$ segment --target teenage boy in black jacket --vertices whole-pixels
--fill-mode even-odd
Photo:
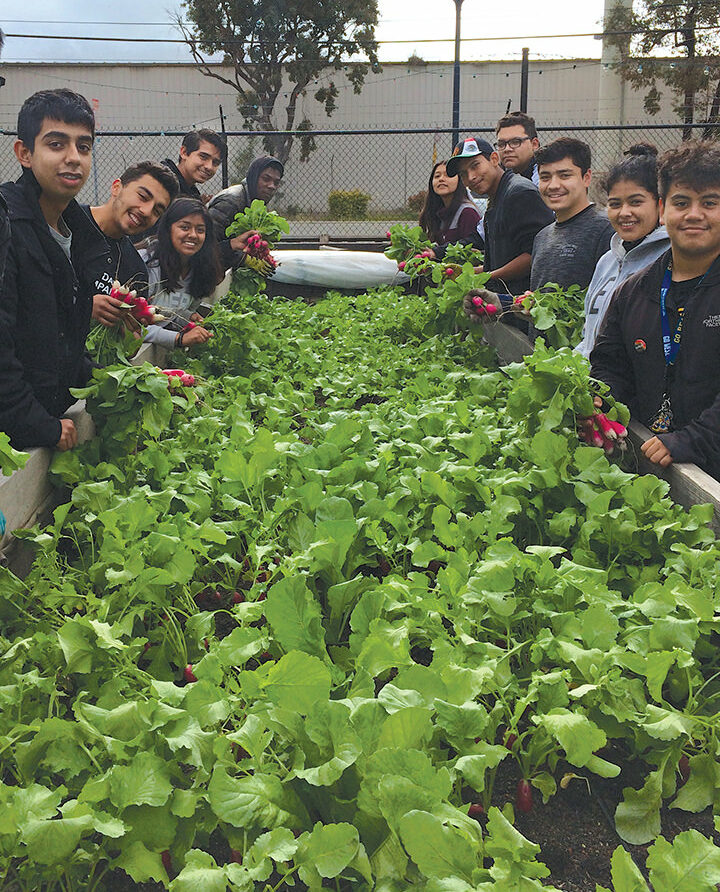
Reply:
[[[493,276],[487,284],[487,289],[500,293],[520,294],[529,288],[533,243],[538,232],[554,220],[554,215],[546,206],[534,184],[529,180],[501,167],[498,154],[485,139],[467,138],[457,145],[446,166],[449,177],[459,175],[463,184],[477,194],[488,196],[489,202],[484,218],[485,261],[484,270]]]
[[[178,192],[178,187],[174,177],[167,168],[151,161],[142,161],[130,167],[112,183],[108,200],[102,205],[92,207],[73,203],[64,216],[73,234],[72,255],[73,264],[78,273],[82,295],[91,295],[93,320],[110,327],[120,322],[122,301],[110,296],[113,280],[136,290],[139,295],[147,298],[148,276],[145,264],[131,241],[131,237],[141,235],[156,224]]]
[[[0,190],[9,207],[11,237],[0,297],[0,429],[9,435],[14,447],[48,446],[66,450],[77,444],[77,432],[72,421],[61,417],[73,401],[68,388],[85,385],[93,365],[83,350],[90,320],[91,304],[79,295],[77,278],[70,260],[71,234],[63,216],[90,173],[95,119],[87,99],[67,89],[37,92],[24,103],[18,116],[18,136],[13,149],[24,171],[18,182],[2,184]]]
[[[640,447],[649,460],[665,468],[673,462],[694,462],[720,480],[720,149],[715,142],[688,141],[664,154],[658,162],[661,215],[670,239],[671,249],[650,266],[628,278],[614,294],[591,358],[591,374],[609,385],[613,396],[629,405],[631,414],[656,434]]]

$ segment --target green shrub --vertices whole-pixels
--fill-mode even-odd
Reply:
[[[357,189],[348,191],[338,190],[334,190],[329,193],[328,198],[328,205],[331,218],[336,219],[364,219],[367,214],[367,209],[371,196]]]
[[[426,189],[408,197],[407,202],[409,208],[414,214],[419,214],[424,205],[427,193]]]

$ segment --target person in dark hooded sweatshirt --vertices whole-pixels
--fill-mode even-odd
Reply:
[[[284,173],[284,167],[278,159],[267,155],[253,160],[243,181],[219,192],[207,206],[213,221],[224,268],[236,268],[244,263],[244,253],[251,231],[229,238],[225,234],[227,227],[231,224],[238,213],[244,211],[257,198],[268,204],[277,191]]]

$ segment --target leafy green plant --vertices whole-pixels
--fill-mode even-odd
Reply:
[[[283,233],[287,234],[289,230],[289,222],[275,211],[268,211],[264,201],[255,198],[248,208],[237,214],[226,230],[226,236],[231,237],[252,230],[258,231],[271,247],[281,238]]]
[[[367,209],[371,196],[358,189],[352,190],[332,190],[328,196],[328,207],[331,218],[342,220],[364,219],[367,214]]]

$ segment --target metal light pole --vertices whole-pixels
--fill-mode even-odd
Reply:
[[[454,0],[456,8],[455,52],[454,61],[453,96],[452,125],[453,130],[452,139],[452,145],[455,146],[459,140],[459,120],[460,98],[460,44],[461,22],[461,8],[463,0]]]

